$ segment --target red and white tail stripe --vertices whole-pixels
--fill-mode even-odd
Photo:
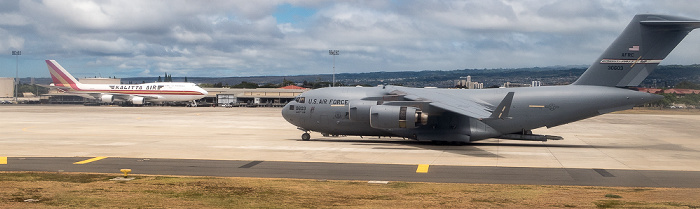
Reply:
[[[59,64],[54,60],[46,60],[46,63],[48,67],[50,73],[55,86],[69,87],[70,88],[75,90],[79,90],[78,86],[79,82]]]

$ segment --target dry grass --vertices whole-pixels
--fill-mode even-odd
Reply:
[[[622,207],[645,208],[700,208],[700,189],[596,187],[578,186],[506,185],[426,183],[391,182],[385,185],[372,184],[356,181],[326,181],[287,179],[149,176],[136,176],[136,180],[125,182],[110,181],[109,179],[119,175],[16,172],[2,172],[0,176],[0,208],[64,208],[68,207],[83,208],[327,208],[331,207],[348,208],[485,208],[497,207],[518,208],[595,208]],[[39,202],[27,203],[25,199],[37,199]]]

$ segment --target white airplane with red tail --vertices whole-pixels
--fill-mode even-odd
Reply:
[[[105,103],[110,103],[116,100],[127,101],[137,105],[141,105],[149,102],[160,103],[164,102],[193,101],[205,97],[208,92],[193,83],[183,82],[166,82],[135,84],[83,84],[79,82],[59,64],[54,60],[45,60],[53,81],[53,86],[57,87],[71,93],[85,93]]]

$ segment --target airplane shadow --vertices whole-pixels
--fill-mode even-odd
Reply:
[[[317,139],[313,139],[309,142],[319,141],[322,142],[345,143],[350,143],[353,145],[376,145],[371,149],[388,150],[423,150],[421,149],[430,150],[443,151],[451,153],[475,157],[496,158],[501,157],[501,156],[474,146],[466,146],[454,144],[442,144],[427,142],[423,142],[407,140],[385,139],[339,139],[319,138]],[[298,141],[302,140],[292,139]]]
[[[700,151],[686,147],[682,145],[670,144],[664,144],[642,145],[583,145],[561,144],[550,144],[546,143],[532,144],[525,144],[509,142],[505,143],[502,142],[498,143],[494,143],[475,142],[466,145],[471,146],[479,146],[484,147],[497,146],[520,147],[535,147],[558,148],[582,148],[605,149],[625,149],[648,150],[660,150],[675,151],[696,152],[700,152]]]
[[[495,147],[499,146],[510,147],[533,147],[556,148],[589,149],[599,149],[611,148],[615,149],[626,148],[635,148],[637,147],[617,146],[593,145],[554,144],[539,143],[535,144],[529,143],[505,142],[475,142],[463,144],[446,143],[424,142],[409,140],[399,140],[390,138],[384,139],[371,138],[365,139],[353,139],[331,138],[317,138],[310,141],[311,142],[317,141],[322,142],[345,143],[350,143],[353,145],[377,145],[371,149],[402,150],[418,150],[423,149],[448,152],[449,153],[475,157],[494,158],[499,158],[503,156],[485,150],[479,147]],[[298,139],[290,139],[288,140],[303,141]]]
[[[482,146],[486,147],[495,146],[520,147],[543,147],[570,148],[629,148],[631,147],[617,146],[611,146],[591,145],[583,145],[561,144],[549,144],[545,143],[535,144],[526,144],[514,143],[510,142],[506,143],[501,142],[499,143],[493,143],[475,142],[470,143],[472,144],[468,144],[466,145],[473,146]]]

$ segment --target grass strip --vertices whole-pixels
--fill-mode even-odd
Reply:
[[[700,208],[700,188],[645,188],[531,185],[391,182],[387,184],[369,184],[365,181],[349,181],[220,177],[196,177],[132,175],[137,179],[130,181],[109,181],[121,174],[54,173],[48,172],[0,172],[0,208],[63,208],[67,207],[132,208],[315,208],[342,207],[389,208],[477,208],[500,207],[514,208],[571,207],[597,208],[622,207],[647,208]]]

